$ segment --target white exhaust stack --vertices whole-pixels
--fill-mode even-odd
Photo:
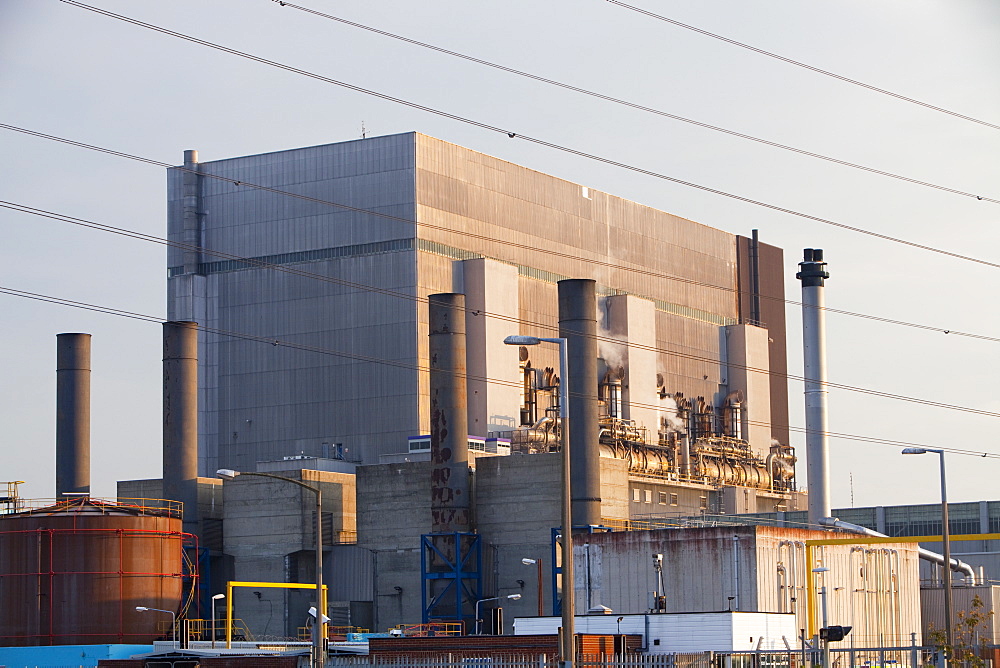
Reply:
[[[804,249],[804,260],[799,263],[800,271],[795,275],[802,283],[802,304],[805,398],[808,503],[808,522],[810,526],[819,528],[823,519],[831,516],[831,507],[829,485],[828,418],[827,414],[825,316],[824,283],[829,276],[821,249]]]

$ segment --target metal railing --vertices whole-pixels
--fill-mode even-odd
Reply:
[[[77,511],[90,513],[152,515],[181,518],[183,513],[183,502],[164,499],[127,498],[102,498],[87,496],[75,496],[61,499],[28,499],[18,498],[16,505],[8,510],[0,505],[0,514],[42,515],[71,513]]]
[[[789,649],[778,651],[671,653],[581,654],[576,657],[575,665],[579,668],[822,668],[822,652],[818,650]],[[420,655],[381,657],[377,655],[352,657],[332,656],[327,663],[328,668],[360,668],[364,666],[374,666],[426,668],[556,668],[559,664],[554,652],[550,655],[500,655],[496,650],[470,646],[467,650],[439,656],[424,656]],[[831,668],[945,668],[939,647],[910,645],[831,650]]]

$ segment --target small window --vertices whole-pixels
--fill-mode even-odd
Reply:
[[[649,504],[652,503],[652,490],[645,490],[645,503]]]
[[[699,506],[701,510],[707,510],[708,506],[707,501],[708,500],[706,496],[700,496],[700,506]]]
[[[667,493],[663,491],[659,491],[661,492],[658,492],[658,501],[659,505],[666,505],[667,503]]]
[[[674,493],[672,493],[668,496],[670,496],[670,500],[669,502],[671,506],[678,506],[679,504],[679,499],[678,494]]]
[[[637,503],[641,502],[641,490],[637,488],[633,488],[633,502]]]

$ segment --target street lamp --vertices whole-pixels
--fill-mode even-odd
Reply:
[[[525,565],[537,565],[537,586],[538,608],[538,616],[544,616],[543,596],[543,582],[542,559],[522,558],[521,562]]]
[[[475,609],[476,619],[476,631],[475,635],[481,635],[480,603],[500,600],[501,597],[492,597],[479,600],[476,603]],[[506,599],[517,600],[521,598],[521,594],[518,593],[514,594],[506,595]]]
[[[325,654],[324,641],[326,637],[326,615],[321,613],[325,608],[324,602],[323,581],[322,498],[322,490],[317,486],[309,485],[294,479],[269,473],[257,472],[240,472],[229,469],[219,469],[216,474],[221,478],[231,480],[240,475],[263,477],[280,480],[292,483],[310,491],[316,495],[316,555],[315,559],[316,579],[316,605],[321,614],[317,614],[317,619],[314,625],[313,652],[313,665],[317,668],[322,668],[325,663]]]
[[[946,642],[949,652],[953,652],[953,621],[952,612],[953,608],[951,559],[950,546],[950,533],[947,496],[944,449],[909,447],[902,451],[903,455],[934,453],[938,454],[940,458],[942,532],[944,567],[943,583],[944,587],[945,620]]]
[[[216,601],[223,599],[227,596],[222,593],[212,596],[212,627],[211,631],[212,637],[212,649],[215,649],[216,645],[216,634],[217,636],[216,627]]]
[[[572,668],[575,658],[575,634],[574,629],[575,615],[572,532],[571,489],[569,439],[569,399],[567,366],[568,352],[567,339],[563,337],[547,338],[519,335],[511,335],[504,339],[504,344],[522,346],[537,345],[542,342],[558,343],[559,347],[560,371],[559,404],[559,414],[561,430],[562,470],[562,593],[561,608],[563,628],[561,654],[563,668]]]
[[[134,609],[139,612],[154,611],[169,614],[171,615],[171,620],[172,640],[174,649],[178,649],[177,645],[176,630],[176,616],[175,611],[158,609],[141,606],[138,606]]]
[[[823,629],[829,628],[828,615],[827,590],[824,574],[823,585],[818,592],[821,597],[822,611],[822,625]],[[824,668],[831,668],[829,641],[825,636],[822,641],[823,661]],[[831,570],[826,567],[819,567],[812,569],[812,573],[823,574]]]

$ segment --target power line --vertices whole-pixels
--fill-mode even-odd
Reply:
[[[401,292],[366,285],[334,277],[320,275],[295,268],[275,264],[162,238],[10,202],[0,201],[0,207],[49,218],[76,225],[177,248],[198,252],[247,263],[253,267],[273,270],[302,277],[420,303],[428,303],[428,299]],[[954,405],[941,402],[826,381],[820,384],[824,387],[844,390],[863,394],[991,417],[1000,417],[1000,413],[993,412],[961,405]],[[629,347],[698,362],[715,365],[720,363],[718,359],[630,342]],[[728,367],[788,380],[805,381],[805,377],[742,365],[727,363]],[[479,312],[483,316],[551,331],[556,329],[548,325],[499,314]],[[622,345],[617,339],[597,335],[595,339],[599,342]]]
[[[429,367],[401,361],[362,355],[302,344],[270,337],[208,327],[199,323],[197,328],[209,333],[280,347],[380,364],[418,371],[430,371]],[[22,298],[92,311],[115,316],[162,324],[164,320],[159,317],[37,293],[19,290],[5,286],[0,286],[0,293]],[[882,445],[920,447],[939,447],[949,453],[986,458],[1000,458],[1000,454],[894,440],[828,431],[824,432],[788,425],[774,425],[766,422],[749,420],[751,424],[767,427],[781,426],[795,432],[808,433],[822,433],[832,438],[859,441]],[[517,387],[521,387],[521,382],[458,373],[454,375],[495,384]],[[662,406],[632,402],[633,406],[656,409]]]
[[[197,169],[191,169],[152,159],[7,124],[0,123],[0,128],[103,153],[230,183],[237,187],[245,187],[368,215],[419,226],[522,250],[543,252],[547,255],[579,261],[584,261],[578,256],[551,249],[540,250],[538,246],[497,239],[493,237],[424,222],[418,222],[408,218],[348,205],[249,182]],[[831,313],[924,330],[1000,343],[1000,338],[904,321],[828,307],[810,307]],[[587,264],[600,266],[665,280],[744,295],[751,294],[733,288],[640,268],[627,266],[617,262],[608,262],[595,259],[586,259]],[[797,306],[805,306],[802,302],[761,294],[761,299]],[[203,251],[223,256],[223,253],[189,246],[188,250]],[[248,262],[252,260],[240,256],[232,255],[226,257]],[[14,206],[32,209],[24,205],[9,203]],[[496,256],[499,261],[510,261]]]
[[[315,73],[234,49],[98,8],[73,0],[59,0],[64,3],[194,43],[354,91],[486,130],[498,133],[566,153],[630,171],[696,189],[801,218],[950,257],[1000,269],[1000,264],[883,234],[775,205],[673,177],[657,172],[526,135],[455,114],[334,79]]]
[[[282,0],[271,0],[284,7],[288,7],[323,18],[468,61],[599,99],[663,117],[777,148],[883,176],[979,200],[1000,204],[1000,200],[932,183],[790,146],[670,113],[629,101],[523,71],[379,29]]]
[[[992,128],[1000,130],[1000,125],[995,124],[943,108],[853,79],[774,53],[704,30],[617,0],[606,0],[611,3],[658,20],[758,53],[817,73],[826,76],[904,101],[965,120]]]

